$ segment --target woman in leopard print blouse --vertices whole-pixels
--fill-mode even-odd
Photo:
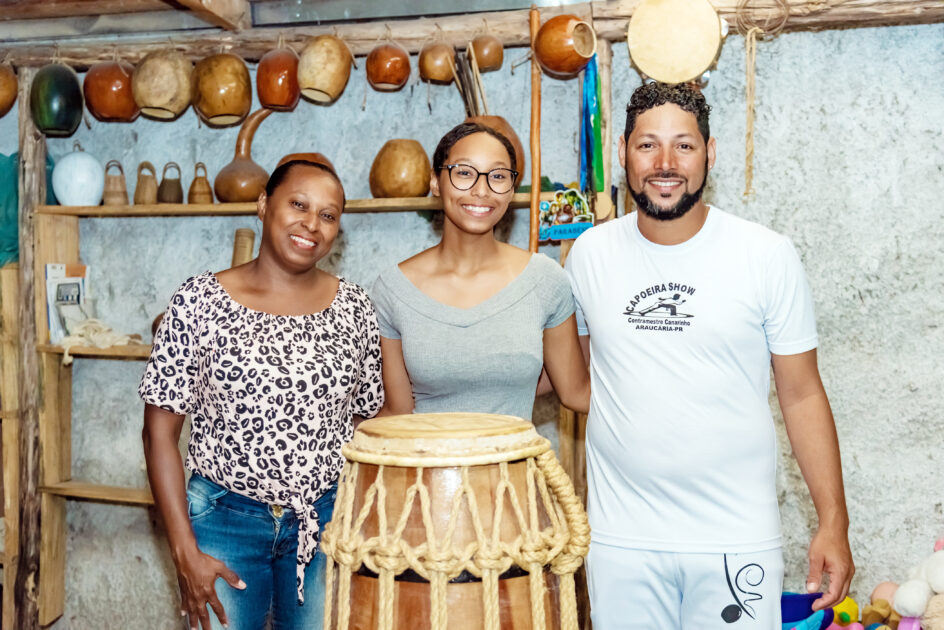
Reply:
[[[207,272],[189,279],[174,294],[154,338],[153,350],[138,392],[145,403],[144,444],[151,490],[166,527],[181,592],[181,614],[189,615],[191,628],[263,629],[270,621],[275,628],[321,628],[324,593],[324,555],[317,550],[320,529],[330,518],[342,463],[341,445],[352,437],[354,416],[373,417],[383,404],[379,334],[373,307],[362,288],[318,269],[315,263],[328,254],[337,235],[344,202],[343,188],[333,169],[313,162],[291,161],[275,169],[257,205],[263,231],[258,259],[216,274]],[[193,472],[185,492],[184,471],[177,445],[186,413],[192,417],[187,466]]]

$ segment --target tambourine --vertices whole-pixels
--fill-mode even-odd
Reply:
[[[683,83],[698,79],[713,66],[718,57],[725,32],[720,16],[708,0],[644,0],[634,11],[627,28],[627,43],[631,60],[640,73],[659,82],[670,84]]]

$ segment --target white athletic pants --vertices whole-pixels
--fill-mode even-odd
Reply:
[[[759,552],[730,554],[714,553],[682,553],[629,549],[592,542],[587,560],[592,622],[595,630],[781,630],[780,604],[784,566],[781,548]]]

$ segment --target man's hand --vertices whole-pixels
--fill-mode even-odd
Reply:
[[[841,528],[821,528],[813,535],[808,552],[809,568],[807,580],[807,592],[817,592],[822,586],[824,573],[829,576],[829,589],[823,596],[813,602],[812,607],[814,611],[831,607],[839,603],[847,596],[855,569],[846,531]]]

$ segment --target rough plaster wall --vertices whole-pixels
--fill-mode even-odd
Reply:
[[[928,78],[944,74],[944,25],[789,34],[758,46],[755,198],[743,201],[744,93],[743,40],[730,37],[705,94],[714,107],[712,132],[718,139],[718,161],[707,196],[714,204],[790,235],[806,265],[818,312],[821,372],[833,405],[843,451],[853,550],[859,568],[852,592],[862,601],[878,581],[904,578],[906,568],[929,551],[933,538],[942,533],[942,421],[936,397],[943,337],[937,320],[944,314],[940,225],[944,91]],[[120,627],[175,628],[173,569],[145,509],[70,502],[66,615],[54,628]],[[191,273],[228,266],[233,229],[258,226],[251,218],[82,220],[82,258],[92,265],[100,315],[124,329],[144,334],[176,285]],[[424,86],[412,95],[367,93],[367,111],[359,110],[364,94],[363,72],[355,72],[341,101],[328,109],[301,103],[295,114],[274,114],[259,128],[253,156],[269,168],[284,151],[320,149],[336,162],[351,197],[367,196],[366,177],[372,157],[387,137],[417,137],[430,153],[437,138],[463,112],[451,88],[433,88],[433,118],[427,115]],[[142,484],[139,404],[134,394],[140,363],[79,361],[75,370],[73,458],[76,477],[115,484]],[[105,125],[92,120],[92,133],[83,127],[75,136],[103,161],[120,158],[129,172],[143,158],[159,166],[173,158],[185,168],[184,186],[189,185],[193,161],[206,161],[211,177],[229,160],[237,131],[199,129],[191,111],[174,124],[141,120],[131,125]],[[436,242],[425,221],[411,214],[345,216],[342,237],[327,267],[368,285],[380,268]],[[787,565],[786,588],[801,589],[805,576],[805,548],[815,523],[815,515],[782,429],[780,489]],[[544,172],[556,180],[573,179],[576,84],[544,79]],[[527,145],[527,73],[524,67],[511,76],[504,70],[485,77],[491,104],[510,119]],[[639,78],[627,65],[625,44],[614,45],[614,125]],[[16,150],[12,113],[0,120],[0,152]],[[541,431],[553,436],[553,401],[541,401]],[[524,215],[521,210],[510,240],[522,246],[527,238]],[[72,139],[50,141],[50,152],[57,158],[72,147]],[[350,147],[346,154],[329,147]]]

